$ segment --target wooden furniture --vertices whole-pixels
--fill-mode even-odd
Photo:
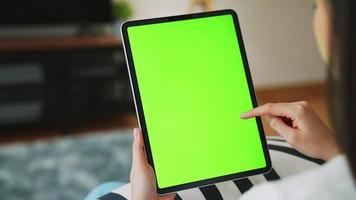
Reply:
[[[114,36],[86,36],[85,37],[43,38],[0,39],[0,130],[9,127],[17,127],[29,124],[71,123],[78,121],[101,118],[133,111],[129,83],[121,40]]]
[[[22,51],[29,50],[27,51],[44,50],[49,50],[72,49],[94,48],[107,47],[117,47],[121,48],[122,44],[120,38],[116,36],[112,36],[108,35],[109,36],[93,36],[73,37],[55,38],[57,37],[47,38],[29,38],[7,39],[0,39],[0,52],[17,51]]]

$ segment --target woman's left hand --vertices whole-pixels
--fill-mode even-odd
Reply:
[[[175,194],[172,194],[163,196],[159,196],[157,193],[156,182],[154,172],[151,166],[147,161],[144,148],[144,144],[142,134],[138,128],[134,128],[134,140],[132,148],[132,152],[133,156],[132,161],[132,165],[130,177],[132,197],[133,200],[172,200],[175,198]]]

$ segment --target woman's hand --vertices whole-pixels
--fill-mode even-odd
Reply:
[[[311,157],[328,160],[341,153],[340,148],[332,132],[321,120],[309,106],[307,102],[301,101],[303,102],[285,103],[269,103],[254,109],[241,115],[242,120],[258,116],[265,116],[270,126],[290,144],[300,152]]]
[[[155,176],[152,167],[148,164],[146,156],[144,150],[144,144],[141,131],[135,127],[134,132],[134,140],[132,148],[132,152],[133,156],[132,161],[132,165],[130,177],[132,197],[133,200],[172,200],[175,198],[175,194],[165,195],[167,196],[161,196],[157,195],[156,184]]]

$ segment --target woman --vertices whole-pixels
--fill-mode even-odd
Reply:
[[[356,148],[352,145],[356,145],[356,134],[352,128],[352,120],[356,118],[356,108],[354,104],[356,96],[356,80],[351,78],[356,76],[356,2],[352,0],[315,0],[314,30],[321,56],[328,67],[329,75],[329,100],[334,126],[339,137],[335,137],[331,130],[320,120],[306,102],[282,103],[271,103],[261,106],[241,115],[241,118],[246,119],[258,116],[262,116],[266,118],[272,128],[299,152],[311,157],[325,160],[327,163],[315,169],[279,181],[266,183],[254,187],[242,195],[241,199],[247,200],[254,199],[288,199],[356,199],[355,179],[356,171]],[[158,196],[156,192],[155,177],[152,169],[145,156],[142,136],[139,129],[134,129],[133,158],[131,173],[131,195],[133,200],[171,200],[175,199],[175,194],[164,196]]]

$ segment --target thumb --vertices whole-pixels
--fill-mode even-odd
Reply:
[[[274,130],[288,142],[291,142],[291,138],[293,138],[297,133],[297,131],[291,127],[286,124],[285,123],[281,118],[275,116],[267,115],[266,114],[266,118],[271,128]]]
[[[144,144],[141,131],[137,128],[135,128],[133,132],[134,136],[134,141],[132,147],[132,158],[133,166],[142,166],[147,164],[147,160],[144,149]]]

